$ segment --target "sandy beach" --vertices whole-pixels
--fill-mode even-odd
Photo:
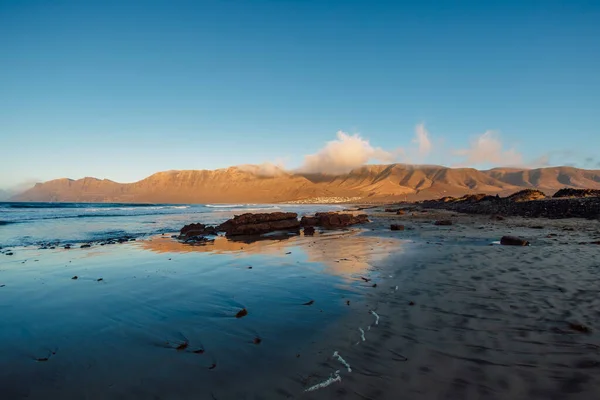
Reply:
[[[303,379],[296,380],[298,391],[303,384],[312,385],[326,380],[339,369],[340,381],[300,397],[314,399],[344,398],[361,399],[593,399],[600,393],[600,336],[597,332],[600,305],[596,285],[600,272],[600,246],[588,243],[600,238],[600,226],[596,220],[557,220],[510,218],[501,221],[491,220],[489,216],[471,216],[439,211],[396,216],[373,211],[373,231],[368,234],[404,238],[412,241],[409,252],[394,256],[372,270],[377,288],[367,292],[366,299],[327,336],[331,343],[318,347],[322,355],[318,368],[304,370]],[[527,247],[499,246],[491,244],[508,234],[524,237],[532,243]],[[385,232],[390,223],[405,224],[407,230],[400,232]],[[434,220],[451,219],[454,225],[446,227],[434,226]],[[332,354],[337,351],[351,367],[351,373]],[[374,310],[379,317],[378,325],[370,311]],[[366,330],[363,342],[359,328]]]
[[[599,221],[574,219],[555,220],[508,217],[502,220],[438,210],[419,210],[400,215],[374,208],[367,210],[371,222],[351,229],[327,231],[311,236],[276,236],[260,240],[218,238],[204,245],[183,244],[166,234],[123,244],[66,250],[15,249],[12,256],[2,255],[4,262],[0,271],[0,308],[8,325],[2,332],[2,361],[0,390],[10,398],[59,398],[264,399],[295,398],[320,399],[592,399],[600,392],[600,337],[597,332],[600,303],[597,294],[600,246],[591,243],[600,240]],[[526,238],[532,246],[502,246],[495,244],[504,234]],[[404,230],[390,232],[390,224],[403,224]],[[234,318],[240,309],[248,309],[248,317]],[[434,225],[435,220],[452,220],[449,226]]]

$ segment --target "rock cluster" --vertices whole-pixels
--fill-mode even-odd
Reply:
[[[316,226],[328,229],[341,228],[356,224],[368,222],[368,218],[366,214],[355,215],[331,212],[316,213],[315,216],[304,216],[299,222],[297,213],[285,212],[274,212],[272,213],[249,213],[238,215],[216,227],[208,226],[198,223],[186,225],[180,230],[180,235],[175,237],[187,243],[207,241],[205,235],[214,235],[218,232],[223,232],[228,236],[236,236],[257,235],[279,231],[286,231],[299,232],[300,228],[304,228],[305,235],[314,235]]]
[[[600,197],[558,198],[542,198],[543,193],[532,190],[524,190],[504,198],[493,196],[485,196],[476,201],[476,197],[451,198],[444,198],[437,200],[424,201],[420,205],[426,208],[443,209],[466,213],[490,215],[495,216],[511,216],[557,218],[577,218],[600,219]]]
[[[585,197],[600,197],[600,190],[594,189],[582,189],[564,188],[559,190],[552,196],[553,198],[572,197],[580,198]]]

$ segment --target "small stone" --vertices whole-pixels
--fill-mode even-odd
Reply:
[[[79,247],[81,248],[89,248],[92,246],[89,244],[84,244]]]
[[[241,318],[248,315],[248,311],[244,308],[242,310],[238,311],[238,313],[234,316],[237,318]]]
[[[434,225],[439,226],[448,226],[453,225],[452,221],[450,220],[438,220],[434,222]]]
[[[74,276],[70,279],[75,280],[79,279],[78,278],[78,276]]]
[[[529,244],[530,243],[526,240],[517,237],[511,236],[503,236],[501,239],[500,243],[501,245],[522,246],[528,246]]]
[[[391,230],[394,231],[404,231],[405,229],[404,225],[394,224],[393,223],[390,227]]]
[[[414,306],[415,304],[415,302],[414,301],[410,301],[409,304],[409,306]]]
[[[569,323],[569,328],[575,331],[583,333],[591,333],[591,329],[588,327],[584,325],[577,323]]]
[[[311,226],[306,226],[308,227],[304,227],[304,235],[314,235],[315,233],[315,228]]]

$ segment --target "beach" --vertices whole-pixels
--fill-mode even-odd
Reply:
[[[600,346],[597,283],[599,277],[600,227],[597,220],[506,217],[502,221],[485,215],[467,215],[450,211],[417,209],[400,216],[377,207],[366,210],[371,222],[342,230],[319,230],[315,236],[281,235],[256,240],[219,238],[202,245],[184,244],[170,236],[176,232],[155,233],[115,245],[46,249],[31,246],[2,248],[0,267],[0,302],[4,328],[0,332],[0,391],[9,398],[51,398],[272,399],[284,398],[329,399],[521,399],[591,399],[600,391]],[[531,246],[501,246],[496,244],[504,234],[527,238]],[[390,224],[403,224],[404,230],[390,231]],[[436,220],[450,220],[453,225],[435,225]]]
[[[507,218],[502,221],[491,220],[489,216],[471,216],[440,211],[401,216],[372,212],[376,226],[370,235],[384,234],[388,223],[404,223],[408,231],[387,233],[384,237],[401,237],[414,241],[409,252],[391,258],[385,265],[375,269],[380,278],[372,280],[379,285],[367,294],[364,307],[336,327],[341,333],[326,346],[321,347],[323,365],[315,371],[305,371],[311,383],[325,379],[338,369],[342,381],[307,394],[302,398],[401,399],[592,399],[600,392],[600,336],[597,332],[600,301],[596,286],[600,273],[600,246],[591,243],[600,237],[598,221],[570,219],[558,220]],[[507,233],[528,239],[532,246],[522,247],[491,245]],[[349,373],[332,354],[338,352],[352,368]],[[452,226],[434,226],[434,220],[452,219]],[[368,310],[375,310],[380,317],[377,326]],[[363,342],[358,329],[369,327]]]

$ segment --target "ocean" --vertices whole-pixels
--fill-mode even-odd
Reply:
[[[265,212],[286,211],[295,212],[300,215],[322,211],[342,210],[343,206],[339,205],[225,204],[134,204],[112,203],[32,203],[0,202],[0,247],[50,244],[73,244],[103,240],[126,236],[133,237],[148,236],[169,232],[177,232],[185,225],[191,223],[218,224],[238,214],[249,212]]]

